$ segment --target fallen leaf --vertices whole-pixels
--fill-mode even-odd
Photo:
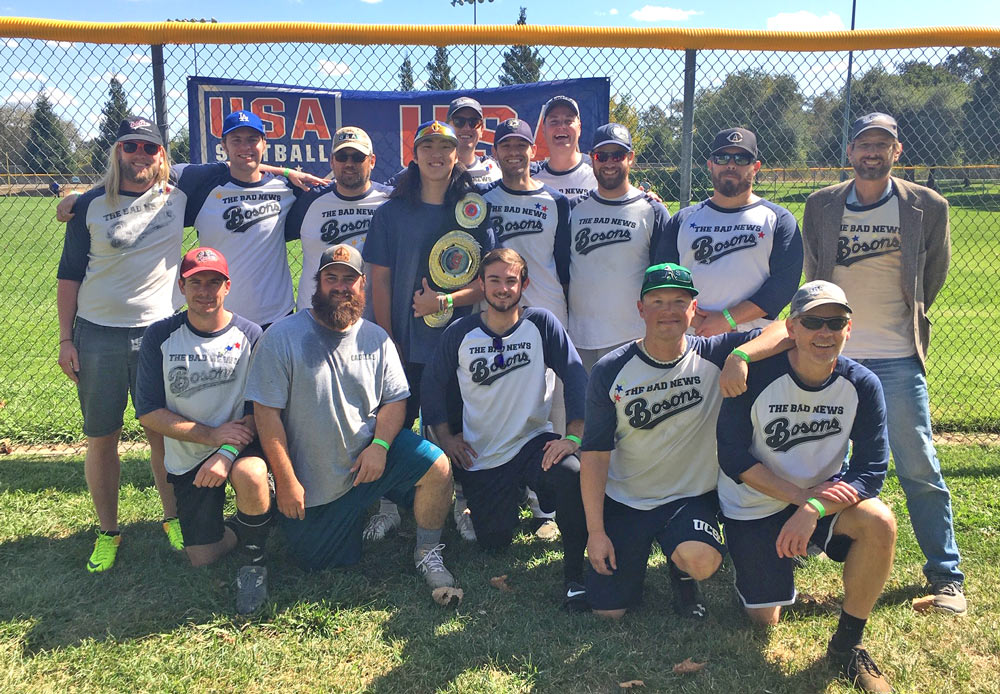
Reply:
[[[912,604],[913,611],[922,612],[928,611],[933,608],[933,604],[935,597],[933,594],[919,598],[913,599]]]
[[[11,443],[9,439],[0,440],[0,454],[5,455],[11,454],[12,450]]]
[[[448,607],[452,606],[457,607],[461,602],[464,596],[464,592],[461,588],[445,587],[441,587],[432,591],[432,598],[439,604]]]
[[[508,575],[504,575],[493,577],[488,581],[492,586],[503,592],[512,592],[513,590],[507,582]]]
[[[644,681],[640,680],[628,680],[630,681],[620,682],[619,687],[623,689],[629,689],[637,687],[644,687]]]
[[[707,660],[705,663],[696,663],[691,660],[691,658],[686,658],[683,662],[673,665],[673,672],[676,674],[690,674],[698,672],[704,668],[707,664]]]
[[[2,399],[0,399],[0,409],[3,409],[6,405],[6,401]]]

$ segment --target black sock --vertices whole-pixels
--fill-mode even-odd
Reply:
[[[832,649],[843,652],[861,644],[863,632],[868,619],[860,619],[850,615],[846,611],[842,611],[836,631],[830,642]]]
[[[688,574],[682,571],[675,565],[673,561],[669,561],[669,574],[675,590],[679,591],[679,597],[685,602],[694,602],[698,600],[698,582]]]
[[[119,530],[109,531],[99,530],[99,534],[106,535],[112,537],[120,535],[120,531]]]
[[[243,544],[250,565],[263,565],[265,561],[265,545],[270,527],[271,513],[269,511],[259,515],[249,515],[237,509],[234,529],[238,537]]]

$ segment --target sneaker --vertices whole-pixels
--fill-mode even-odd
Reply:
[[[121,535],[109,535],[102,532],[98,532],[93,551],[87,563],[87,570],[92,573],[98,573],[106,571],[112,568],[115,562],[117,552],[121,542]]]
[[[939,612],[955,615],[964,615],[967,610],[967,601],[964,595],[962,584],[956,581],[940,581],[931,584],[930,591],[934,596],[933,607]]]
[[[670,575],[673,592],[673,608],[676,614],[680,616],[697,620],[704,620],[708,614],[704,599],[697,581],[684,574],[680,573],[671,562],[670,569]]]
[[[560,535],[558,526],[552,518],[535,518],[533,521],[535,525],[534,534],[536,537],[544,541],[555,541]]]
[[[267,589],[267,568],[259,565],[247,565],[240,568],[237,575],[236,584],[237,588],[236,603],[237,613],[245,615],[255,612],[266,602],[268,596]]]
[[[432,590],[443,587],[455,587],[454,577],[444,565],[441,552],[445,547],[444,543],[433,546],[418,547],[414,553],[415,568],[423,577]]]
[[[856,687],[867,692],[886,693],[894,691],[885,676],[880,670],[865,648],[859,645],[847,651],[838,651],[828,645],[827,656],[832,662],[840,667],[845,677]]]
[[[182,551],[184,548],[184,541],[180,523],[178,517],[173,517],[163,520],[162,525],[163,529],[167,536],[170,546],[177,551]]]
[[[401,518],[398,512],[394,513],[386,513],[378,512],[371,516],[363,532],[363,539],[366,541],[379,541],[384,539],[392,532],[400,527],[401,522]]]
[[[562,607],[566,611],[572,614],[581,613],[590,611],[590,606],[587,600],[587,595],[585,587],[579,583],[571,581],[565,583],[565,594]]]
[[[469,542],[476,542],[476,535],[471,517],[471,513],[465,500],[456,498],[453,510],[453,515],[456,526],[462,539]]]

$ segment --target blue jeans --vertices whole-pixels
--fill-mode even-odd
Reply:
[[[942,475],[932,438],[927,383],[919,359],[915,355],[907,358],[867,359],[857,360],[876,374],[883,387],[887,409],[889,442],[898,478],[905,494],[910,519],[918,543],[927,560],[922,569],[929,582],[947,580],[963,582],[965,576],[958,568],[960,557],[955,536],[950,495]]]

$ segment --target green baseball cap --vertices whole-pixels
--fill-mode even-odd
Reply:
[[[691,272],[685,267],[672,263],[662,263],[646,268],[640,294],[640,298],[651,290],[663,288],[676,288],[688,291],[694,297],[698,295],[698,291],[694,287]]]

